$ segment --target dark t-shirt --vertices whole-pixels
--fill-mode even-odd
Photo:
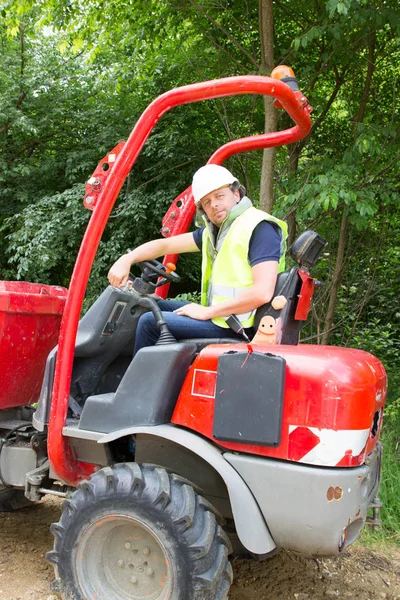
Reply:
[[[249,245],[248,259],[251,266],[267,261],[280,261],[280,256],[281,236],[279,226],[267,221],[262,221],[257,225],[252,234]],[[193,231],[193,237],[196,244],[200,251],[202,250],[202,235],[205,227]]]

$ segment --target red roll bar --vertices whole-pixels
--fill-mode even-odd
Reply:
[[[95,466],[77,461],[73,458],[68,439],[62,435],[67,413],[76,336],[82,304],[94,258],[109,216],[122,186],[151,131],[162,115],[175,106],[209,99],[241,94],[259,94],[275,97],[297,125],[287,130],[233,141],[220,148],[208,161],[220,164],[230,156],[241,151],[293,143],[303,138],[311,130],[310,108],[301,92],[293,91],[286,83],[269,77],[255,76],[239,76],[194,84],[174,89],[161,95],[149,105],[137,122],[126,143],[121,143],[99,164],[87,186],[84,204],[93,211],[82,241],[71,279],[61,326],[50,416],[48,443],[49,458],[53,469],[59,478],[67,483],[75,485],[93,472]],[[188,200],[192,193],[190,187],[173,202],[164,220],[164,228],[177,203],[186,194],[187,198],[180,211],[180,218],[175,220],[167,234],[173,235],[187,230],[194,215],[194,205]]]

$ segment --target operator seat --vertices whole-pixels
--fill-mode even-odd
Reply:
[[[258,329],[261,319],[266,316],[272,316],[274,319],[281,318],[281,339],[280,343],[286,345],[297,345],[299,342],[299,335],[304,321],[299,319],[295,319],[295,315],[302,286],[302,281],[299,270],[307,271],[315,265],[321,253],[327,242],[315,232],[308,230],[300,235],[289,249],[290,256],[298,266],[294,266],[288,271],[283,272],[278,275],[277,281],[274,293],[274,297],[282,295],[286,298],[287,303],[283,309],[277,310],[273,308],[271,302],[265,304],[257,309],[254,324],[255,332]]]
[[[80,321],[76,341],[70,392],[70,403],[74,399],[73,411],[78,415],[84,401],[89,395],[94,393],[102,377],[106,375],[106,381],[105,386],[114,389],[121,382],[122,375],[131,361],[135,333],[139,317],[146,311],[138,305],[136,296],[124,290],[108,286],[90,308]],[[50,353],[47,359],[43,382],[37,409],[33,418],[35,427],[40,431],[44,430],[49,421],[53,383],[57,351],[57,346]]]

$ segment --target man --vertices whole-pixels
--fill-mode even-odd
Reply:
[[[193,177],[192,190],[195,203],[205,225],[194,232],[151,241],[120,257],[109,271],[108,278],[113,287],[121,287],[126,284],[132,264],[161,257],[167,254],[179,254],[187,252],[202,252],[202,277],[201,304],[178,301],[160,301],[159,306],[172,334],[176,339],[238,337],[227,325],[225,319],[234,313],[250,335],[256,309],[272,299],[278,272],[284,270],[284,258],[288,228],[284,222],[255,208],[245,194],[245,190],[227,169],[218,165],[209,164],[199,169]],[[150,312],[140,316],[135,341],[135,353],[143,347],[155,344],[159,335],[154,316]]]

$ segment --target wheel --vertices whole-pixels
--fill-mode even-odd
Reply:
[[[23,490],[16,489],[12,488],[2,488],[0,491],[0,512],[13,512],[31,506],[33,503],[29,499],[25,497]]]
[[[56,581],[53,589],[62,593],[65,600],[83,600],[87,598],[102,600],[226,600],[232,580],[232,570],[228,558],[230,544],[226,535],[217,523],[214,508],[183,479],[155,466],[128,463],[104,468],[80,484],[70,499],[65,501],[60,521],[50,527],[55,537],[54,550],[46,556],[55,565]]]

